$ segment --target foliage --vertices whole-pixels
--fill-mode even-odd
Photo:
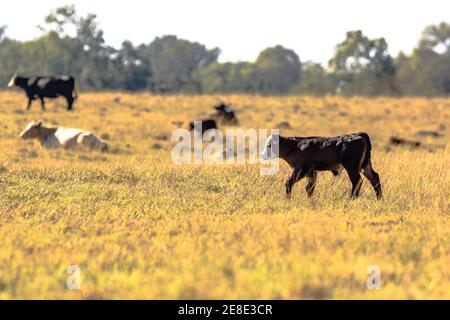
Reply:
[[[450,25],[444,22],[426,28],[412,54],[408,56],[402,53],[394,59],[388,52],[388,44],[384,38],[370,39],[359,30],[348,32],[344,41],[338,44],[327,69],[313,61],[303,66],[298,55],[292,50],[279,45],[262,50],[255,61],[218,63],[220,48],[206,48],[203,44],[167,35],[158,37],[149,43],[134,45],[126,39],[119,49],[106,45],[103,32],[99,25],[95,14],[79,15],[74,6],[64,6],[52,11],[39,27],[43,33],[42,37],[29,41],[19,42],[8,37],[5,32],[6,27],[0,27],[0,86],[4,87],[14,72],[33,76],[44,74],[48,75],[71,74],[76,78],[79,88],[83,91],[113,90],[144,91],[159,93],[257,93],[266,95],[296,93],[316,95],[334,94],[375,96],[384,95],[424,95],[429,96],[448,95],[450,91]]]
[[[400,54],[397,58],[398,70],[398,82],[403,94],[418,95],[446,95],[450,94],[450,24],[446,23],[442,23],[436,26],[430,26],[425,29],[423,33],[418,46],[410,57]]]
[[[153,75],[152,81],[154,91],[169,92],[187,90],[200,92],[202,88],[188,88],[195,84],[192,77],[196,71],[206,67],[212,63],[216,62],[220,51],[218,48],[210,50],[198,43],[192,43],[188,41],[179,39],[175,36],[163,36],[165,37],[155,39],[148,47],[148,54],[150,58],[150,65]]]
[[[337,86],[337,82],[334,75],[328,72],[320,64],[312,62],[307,62],[303,64],[302,73],[302,80],[297,83],[298,84],[289,91],[293,94],[307,94],[311,95],[322,96],[327,94],[334,93]]]
[[[291,87],[300,81],[301,67],[301,63],[297,54],[292,50],[286,49],[279,45],[272,48],[267,48],[260,53],[255,63],[257,67],[260,80],[260,90],[265,93],[273,94],[280,93],[288,93]]]
[[[239,92],[244,93],[257,93],[260,89],[260,84],[257,77],[258,73],[257,68],[254,63],[244,62],[238,63],[215,63],[205,68],[200,70],[196,73],[196,77],[200,83],[204,93],[235,93]]]
[[[393,84],[395,73],[395,67],[392,58],[387,51],[388,47],[384,38],[376,39],[370,39],[363,35],[361,31],[353,31],[347,33],[347,38],[341,43],[337,45],[335,55],[329,62],[329,66],[336,76],[338,80],[338,85],[337,90],[342,93],[352,95],[356,94],[373,95],[391,94],[395,91]]]

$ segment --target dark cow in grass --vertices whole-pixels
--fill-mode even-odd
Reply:
[[[209,130],[218,129],[218,127],[216,121],[213,119],[207,119],[203,120],[193,121],[189,123],[189,128],[192,132],[192,130],[196,130],[202,134],[202,135]]]
[[[72,76],[50,77],[41,77],[31,78],[14,75],[7,86],[12,87],[17,86],[24,90],[28,98],[27,111],[31,108],[32,101],[38,99],[41,101],[42,110],[45,110],[45,98],[50,98],[52,99],[61,96],[67,100],[68,106],[67,108],[69,111],[73,109],[73,105],[76,98],[75,91],[75,80]]]
[[[239,124],[239,122],[236,115],[234,110],[228,105],[223,103],[219,103],[221,104],[215,106],[216,114],[218,117],[222,118],[224,123],[234,124],[235,125]]]
[[[317,171],[331,171],[336,175],[344,167],[352,183],[352,187],[351,198],[358,197],[362,182],[361,171],[371,183],[378,198],[382,198],[382,190],[379,175],[373,170],[371,160],[371,142],[369,136],[365,133],[359,133],[334,137],[294,137],[288,138],[277,135],[273,135],[268,138],[265,149],[262,155],[263,159],[268,160],[276,158],[280,158],[286,161],[290,165],[293,170],[292,174],[286,182],[286,193],[289,199],[294,184],[305,177],[309,179],[306,187],[306,191],[309,197],[313,197],[317,175]]]

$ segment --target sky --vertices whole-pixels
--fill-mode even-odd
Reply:
[[[395,55],[400,51],[410,53],[417,43],[421,33],[426,26],[444,21],[450,22],[450,0],[280,0],[128,0],[124,1],[108,0],[14,0],[2,5],[0,9],[0,25],[8,25],[7,35],[12,38],[24,40],[32,39],[42,34],[36,26],[42,23],[45,16],[54,8],[68,4],[74,4],[80,14],[93,13],[97,14],[100,27],[104,30],[106,43],[118,48],[125,39],[131,40],[134,44],[149,43],[156,37],[169,34],[176,35],[180,38],[199,42],[210,48],[219,47],[222,52],[219,61],[254,61],[261,50],[278,44],[296,51],[302,61],[312,60],[326,64],[333,54],[335,45],[344,40],[346,31],[359,29],[370,38],[385,37],[388,42],[390,54]]]

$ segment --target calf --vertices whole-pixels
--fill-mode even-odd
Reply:
[[[32,79],[31,78],[14,75],[8,85],[9,88],[16,86],[24,90],[28,98],[27,110],[31,109],[32,100],[40,99],[42,110],[45,110],[45,98],[56,98],[60,96],[64,97],[67,101],[68,105],[67,109],[72,110],[74,102],[76,98],[75,89],[75,80],[72,76],[50,77],[39,77]]]
[[[216,109],[217,115],[218,116],[222,118],[226,123],[237,124],[239,123],[234,110],[229,106],[223,103],[220,104],[214,107]]]
[[[218,127],[216,121],[212,119],[204,119],[206,120],[202,120],[194,121],[190,122],[189,127],[190,130],[196,130],[200,131],[202,135],[209,130],[218,129]]]
[[[306,191],[309,197],[313,197],[317,175],[317,171],[331,171],[336,175],[344,167],[352,183],[352,187],[351,198],[358,197],[362,182],[360,172],[362,171],[365,176],[371,183],[375,191],[377,198],[382,198],[382,191],[379,176],[372,168],[371,159],[371,142],[369,136],[365,133],[359,133],[341,136],[333,137],[294,137],[288,138],[277,135],[273,135],[268,138],[264,152],[262,154],[263,159],[268,160],[276,158],[280,158],[284,160],[290,165],[293,170],[292,174],[286,182],[286,193],[288,198],[290,197],[293,185],[304,177],[308,177],[308,183],[306,187]]]
[[[62,148],[71,149],[77,146],[82,146],[92,150],[107,151],[108,147],[106,143],[89,132],[77,129],[63,128],[52,128],[44,127],[41,122],[31,122],[20,135],[23,140],[37,139],[44,148],[52,149],[55,148]]]

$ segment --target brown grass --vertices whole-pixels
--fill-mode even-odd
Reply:
[[[338,98],[231,96],[180,96],[166,97],[112,93],[81,95],[74,113],[66,113],[63,100],[49,105],[47,113],[42,113],[37,102],[31,112],[24,112],[25,99],[17,93],[0,93],[0,298],[56,298],[71,299],[134,298],[154,299],[181,298],[197,299],[204,298],[298,299],[337,298],[415,299],[450,298],[450,250],[450,196],[449,150],[450,99]],[[270,128],[287,121],[283,135],[333,135],[361,131],[369,132],[374,144],[373,163],[383,181],[385,199],[377,202],[368,182],[364,183],[361,199],[349,201],[350,184],[346,175],[334,179],[330,173],[320,174],[316,194],[313,200],[306,199],[303,181],[295,186],[291,202],[284,200],[283,181],[290,172],[285,164],[276,177],[260,177],[258,165],[175,165],[170,161],[171,133],[177,126],[174,121],[186,122],[208,115],[221,99],[236,107],[243,128]],[[111,152],[105,154],[85,151],[43,150],[36,142],[20,141],[17,136],[29,121],[41,119],[48,124],[75,127],[89,130],[109,140]],[[67,265],[80,265],[82,278],[81,291],[69,291],[65,286]],[[393,134],[422,141],[426,146],[416,150],[388,146],[389,137]],[[380,266],[382,286],[380,290],[367,290],[367,268],[371,265]],[[415,136],[419,130],[439,130],[446,135],[440,138]]]

